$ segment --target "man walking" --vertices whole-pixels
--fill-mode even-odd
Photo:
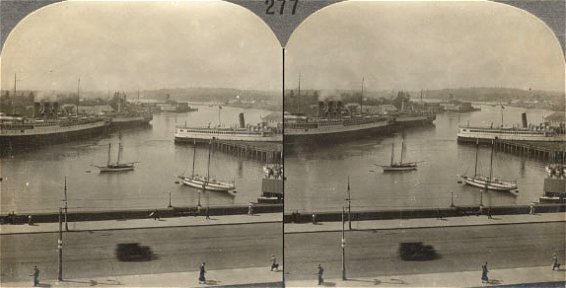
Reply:
[[[320,263],[318,266],[318,285],[322,285],[323,283],[323,276],[324,270]]]
[[[558,258],[556,253],[554,253],[553,256],[553,263],[552,270],[554,271],[555,269],[560,270],[560,268],[561,264],[559,263]]]
[[[486,261],[484,265],[482,265],[482,275],[481,277],[482,283],[489,283],[488,276],[488,270],[487,263]]]
[[[274,255],[272,255],[271,258],[271,262],[272,262],[270,271],[278,271],[278,267],[279,265],[277,263],[276,259]]]
[[[34,271],[32,275],[33,277],[34,283],[34,287],[39,286],[39,278],[40,270],[36,267],[38,266],[34,266]]]

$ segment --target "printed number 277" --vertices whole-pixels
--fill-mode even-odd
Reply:
[[[266,10],[266,14],[272,15],[275,14],[275,11],[273,10],[275,5],[275,0],[265,0],[265,4],[268,5]],[[277,0],[277,2],[281,2],[279,12],[280,15],[284,14],[285,4],[287,0]],[[294,15],[296,11],[297,5],[299,1],[300,0],[289,0],[289,2],[293,2],[292,13]]]

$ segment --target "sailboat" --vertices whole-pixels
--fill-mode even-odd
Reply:
[[[402,148],[400,161],[398,163],[394,161],[395,156],[394,158],[395,153],[394,152],[395,145],[393,142],[392,145],[391,160],[390,165],[375,165],[382,167],[384,172],[401,171],[406,171],[417,170],[417,163],[419,162],[403,162],[405,157],[406,151],[406,146],[404,140],[401,145]]]
[[[489,177],[479,175],[477,169],[478,160],[479,140],[476,140],[476,148],[475,161],[474,176],[460,176],[465,182],[468,185],[488,190],[503,191],[512,192],[517,189],[517,185],[515,181],[504,180],[495,178],[493,178],[493,158],[495,147],[495,142],[497,138],[492,141],[492,147],[490,161]]]
[[[106,172],[117,172],[130,171],[134,170],[134,166],[135,162],[125,163],[120,163],[122,150],[122,145],[120,142],[119,145],[118,154],[116,163],[111,163],[111,145],[109,142],[108,147],[108,157],[106,166],[99,166],[93,165],[98,168],[99,168],[101,173]]]
[[[209,144],[208,158],[207,169],[207,173],[206,177],[195,174],[196,145],[193,145],[193,156],[192,171],[191,176],[178,176],[178,178],[182,179],[182,183],[188,186],[205,190],[214,191],[229,191],[235,189],[235,184],[232,182],[221,181],[210,177],[210,160],[211,156],[212,140]]]

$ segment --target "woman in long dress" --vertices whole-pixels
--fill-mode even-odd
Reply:
[[[201,284],[206,282],[205,273],[206,273],[205,268],[205,262],[203,262],[200,267],[199,279],[199,283],[201,283]]]

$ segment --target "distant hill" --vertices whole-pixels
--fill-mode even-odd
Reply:
[[[169,94],[169,99],[180,101],[209,102],[220,102],[225,103],[236,98],[238,95],[240,100],[245,101],[267,101],[277,103],[283,103],[279,93],[281,92],[275,91],[244,90],[228,88],[175,88],[173,89],[145,90],[140,92],[143,96],[144,99],[166,100]]]

